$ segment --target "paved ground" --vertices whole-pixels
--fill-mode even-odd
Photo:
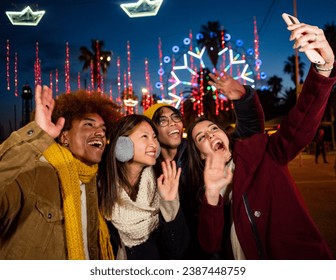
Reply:
[[[327,155],[328,164],[324,164],[321,155],[319,159],[319,164],[315,164],[314,155],[309,155],[302,153],[289,164],[290,171],[295,180],[297,185],[305,200],[311,215],[319,228],[322,234],[326,239],[336,258],[336,175],[334,167],[336,152],[329,152]]]

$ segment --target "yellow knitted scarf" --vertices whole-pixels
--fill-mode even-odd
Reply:
[[[66,239],[68,254],[68,258],[71,260],[78,260],[85,259],[83,244],[83,240],[81,214],[81,204],[79,183],[80,181],[85,184],[90,182],[97,172],[98,165],[89,166],[74,158],[71,152],[57,143],[54,143],[45,150],[43,154],[50,164],[57,170],[62,186],[62,193],[64,208]],[[114,259],[113,251],[111,246],[109,232],[105,221],[99,210],[99,241],[100,245],[101,259]]]

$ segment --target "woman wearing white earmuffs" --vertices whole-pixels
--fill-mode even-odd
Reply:
[[[100,207],[105,217],[110,223],[110,230],[112,241],[116,251],[117,259],[178,259],[185,252],[188,242],[188,230],[179,204],[178,191],[179,178],[182,170],[176,167],[175,161],[166,161],[162,162],[163,175],[156,177],[153,168],[160,153],[160,147],[157,137],[157,129],[150,119],[142,115],[133,114],[123,117],[118,122],[113,132],[108,146],[103,157],[99,178],[99,191]]]

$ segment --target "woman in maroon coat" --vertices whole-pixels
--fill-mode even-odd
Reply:
[[[232,257],[236,259],[333,259],[332,254],[309,214],[302,198],[288,170],[288,163],[308,144],[312,141],[319,125],[332,88],[336,81],[334,66],[335,57],[321,29],[301,23],[288,27],[292,32],[290,40],[297,38],[295,45],[301,51],[317,49],[327,63],[323,65],[316,65],[311,67],[296,105],[282,123],[279,130],[270,136],[266,134],[256,134],[246,139],[235,141],[233,147],[224,129],[210,120],[202,119],[191,125],[188,132],[188,142],[191,159],[190,163],[194,168],[192,177],[196,186],[202,186],[202,192],[200,196],[199,225],[198,236],[201,244],[206,251],[213,253],[226,253],[220,257]],[[225,75],[213,85],[226,93],[225,82]]]

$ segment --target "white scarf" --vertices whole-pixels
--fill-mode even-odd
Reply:
[[[159,195],[157,190],[153,167],[147,167],[142,172],[139,186],[139,190],[135,201],[131,200],[125,189],[121,187],[119,201],[113,206],[111,220],[112,224],[117,228],[121,241],[128,247],[132,247],[140,244],[146,241],[154,230],[159,226]]]

